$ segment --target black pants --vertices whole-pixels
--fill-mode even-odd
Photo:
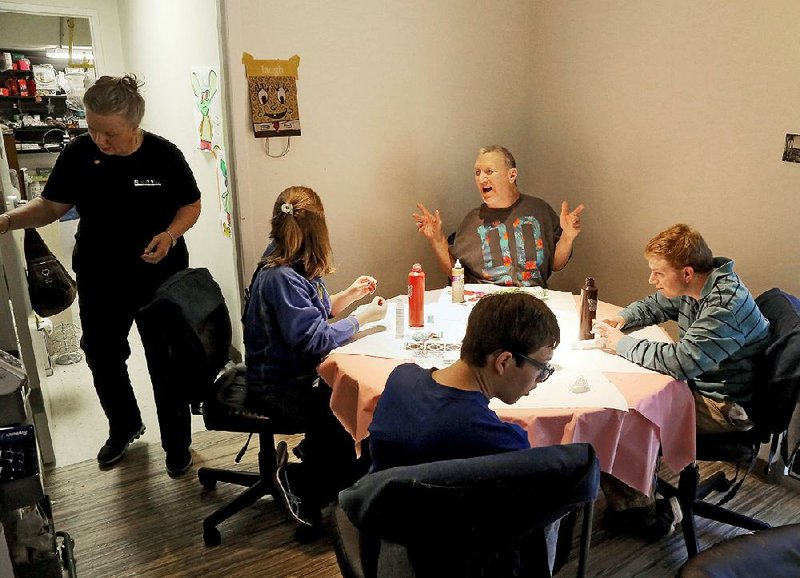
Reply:
[[[280,422],[296,425],[299,431],[305,432],[304,439],[298,444],[303,463],[293,466],[292,474],[296,481],[296,488],[301,495],[323,507],[337,498],[339,491],[350,486],[367,472],[370,466],[367,444],[362,444],[361,458],[356,457],[355,442],[331,411],[330,406],[331,388],[317,376],[311,376],[274,387],[249,386],[250,392],[260,400],[256,405],[258,412],[267,415]]]
[[[78,291],[82,334],[81,343],[100,403],[108,419],[110,435],[122,437],[134,433],[142,423],[141,413],[128,375],[127,362],[131,352],[128,338],[133,322],[139,327],[154,393],[162,444],[165,451],[187,449],[191,443],[191,415],[189,405],[161,376],[169,374],[165,366],[168,362],[157,339],[150,332],[142,331],[139,319],[139,309],[151,301],[157,288],[174,272],[173,268],[154,267],[150,269],[140,267],[134,272],[77,272]]]

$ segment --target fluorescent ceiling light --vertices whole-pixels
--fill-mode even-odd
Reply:
[[[92,61],[94,57],[92,53],[73,49],[72,57],[74,62],[84,61],[84,56],[86,60]],[[49,50],[45,53],[47,58],[56,59],[62,59],[66,60],[69,59],[69,51],[53,50]]]

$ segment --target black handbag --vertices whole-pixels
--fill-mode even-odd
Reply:
[[[48,317],[59,313],[70,307],[76,297],[77,291],[77,284],[64,267],[51,252],[39,234],[34,228],[25,229],[24,248],[27,267],[27,276],[29,296],[33,310],[41,317]]]

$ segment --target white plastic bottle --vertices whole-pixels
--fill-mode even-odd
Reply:
[[[395,314],[395,338],[403,338],[405,331],[405,304],[402,299],[398,299],[395,303],[396,307]]]
[[[464,294],[464,270],[458,259],[457,259],[451,271],[451,285],[452,303],[462,303],[465,301]]]

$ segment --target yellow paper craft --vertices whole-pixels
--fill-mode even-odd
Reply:
[[[256,60],[248,53],[244,52],[242,58],[247,77],[254,135],[258,137],[297,136],[301,135],[296,83],[300,58],[297,54],[286,60]]]

